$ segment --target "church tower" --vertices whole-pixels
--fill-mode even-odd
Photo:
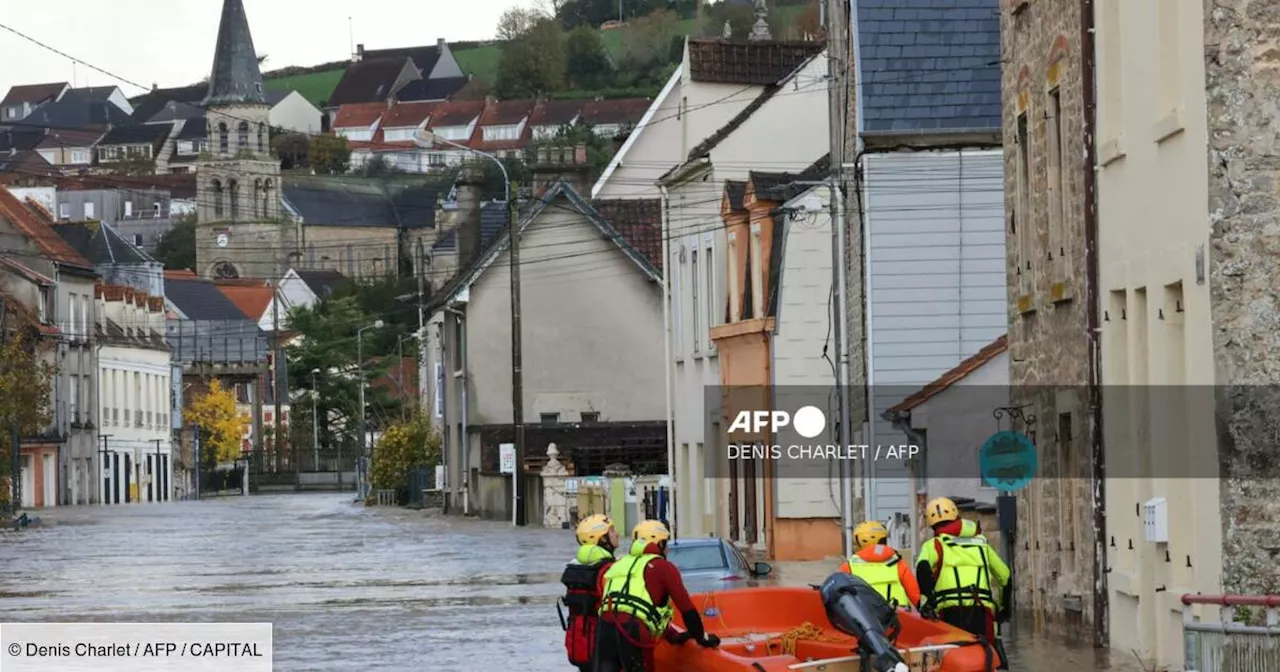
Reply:
[[[197,165],[197,227],[196,240],[197,274],[208,278],[277,278],[289,267],[289,253],[297,249],[296,232],[280,210],[280,165],[270,146],[269,119],[270,108],[264,93],[261,74],[242,0],[224,0],[212,71],[203,105],[207,127],[206,147]]]

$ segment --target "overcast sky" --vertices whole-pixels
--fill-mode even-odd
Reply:
[[[164,87],[193,84],[210,74],[222,0],[40,0],[36,2],[1,1],[4,7],[0,22],[75,58],[148,88],[155,82]],[[508,6],[527,3],[515,0],[251,0],[244,1],[258,55],[268,55],[264,70],[294,65],[305,66],[350,58],[349,15],[355,41],[371,49],[433,44],[441,37],[454,41],[491,38],[499,15]],[[11,85],[63,81],[79,86],[117,84],[129,98],[144,91],[83,66],[0,28],[0,99]]]

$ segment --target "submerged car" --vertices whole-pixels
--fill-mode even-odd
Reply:
[[[669,542],[666,556],[680,571],[686,587],[690,593],[707,592],[737,588],[776,585],[777,581],[770,564],[763,562],[749,563],[739,550],[730,542],[720,537],[674,539]]]

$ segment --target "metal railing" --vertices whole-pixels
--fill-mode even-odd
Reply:
[[[1273,672],[1280,669],[1280,595],[1188,595],[1182,595],[1183,611],[1184,666],[1187,672]],[[1235,620],[1235,614],[1239,608],[1263,609],[1265,613],[1265,625],[1253,625]],[[1201,621],[1194,614],[1195,605],[1215,605],[1221,609],[1218,622]]]

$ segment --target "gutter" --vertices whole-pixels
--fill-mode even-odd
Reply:
[[[673,388],[674,382],[672,372],[673,362],[671,354],[673,334],[672,327],[669,273],[671,263],[668,216],[669,200],[666,186],[659,182],[658,187],[661,195],[662,269],[662,280],[664,344],[665,409],[668,471],[672,478],[673,484],[678,482],[676,476]],[[679,499],[672,497],[671,530],[673,538],[679,539]]]
[[[459,320],[461,327],[461,336],[457,345],[461,354],[462,364],[461,372],[454,374],[456,379],[460,381],[461,391],[460,419],[462,427],[459,452],[462,477],[464,515],[470,515],[469,496],[469,476],[467,468],[467,455],[469,451],[469,418],[468,379],[467,371],[469,370],[466,344],[467,338],[467,324],[465,312],[461,311],[450,306],[446,306],[445,310],[454,315]]]
[[[1104,544],[1106,537],[1105,456],[1103,442],[1101,367],[1099,275],[1096,152],[1096,84],[1094,0],[1081,0],[1083,121],[1085,148],[1085,186],[1084,213],[1086,267],[1085,287],[1089,348],[1089,395],[1091,426],[1090,444],[1094,547],[1093,570],[1093,635],[1095,648],[1109,646],[1109,601],[1106,571],[1106,550]]]
[[[691,180],[699,174],[711,168],[712,164],[709,157],[704,156],[693,160],[678,164],[658,179],[657,183],[662,187],[673,187]]]

